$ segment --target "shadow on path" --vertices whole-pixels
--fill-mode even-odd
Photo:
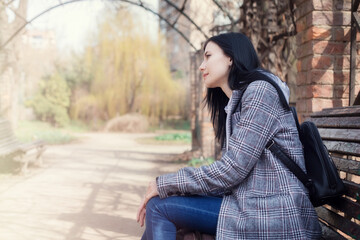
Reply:
[[[140,239],[143,229],[138,226],[135,219],[136,211],[146,189],[148,181],[163,173],[174,171],[183,166],[171,160],[174,155],[189,150],[190,146],[159,146],[141,145],[135,142],[136,135],[108,134],[86,134],[86,138],[82,142],[68,145],[50,147],[44,155],[45,165],[42,169],[31,169],[31,176],[17,176],[11,177],[0,183],[0,239],[9,240],[31,239],[42,240],[72,240],[125,239],[129,240]]]

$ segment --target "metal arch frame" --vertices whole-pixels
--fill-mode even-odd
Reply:
[[[157,16],[172,28],[192,47],[194,51],[198,50],[185,35],[183,32],[182,32],[171,23],[164,17],[150,8],[146,6],[141,2],[143,1],[135,2],[128,0],[108,0],[111,1],[119,1],[134,5],[140,7],[152,13]],[[0,51],[18,34],[19,34],[22,29],[24,29],[27,24],[29,24],[38,18],[56,8],[65,5],[77,2],[88,1],[86,0],[72,0],[65,2],[59,1],[60,3],[45,10],[34,17],[30,20],[26,22],[13,34],[1,45],[0,46]],[[198,27],[195,23],[191,21],[191,25],[192,23],[197,29]],[[206,38],[208,37],[203,32],[198,29],[205,37]],[[180,13],[186,17],[183,12],[179,11]],[[178,10],[177,8],[174,9]]]

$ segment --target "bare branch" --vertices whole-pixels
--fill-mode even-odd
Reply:
[[[15,0],[10,0],[9,2],[5,3],[2,4],[5,6],[7,6],[13,3]]]
[[[6,7],[11,10],[16,16],[23,20],[24,20],[25,23],[27,21],[26,18],[25,18],[19,14],[18,13],[13,7],[9,6]]]
[[[149,11],[154,14],[158,16],[160,19],[164,21],[177,32],[183,37],[185,41],[187,41],[194,50],[197,51],[196,47],[192,44],[190,40],[185,36],[183,32],[182,32],[172,24],[165,18],[161,15],[153,10],[145,6],[144,5],[143,3],[137,4],[130,1],[124,0],[120,0],[126,2],[143,7],[145,10]]]
[[[289,0],[290,4],[289,2],[289,6],[291,17],[292,23],[294,27],[294,31],[296,35],[297,34],[297,30],[296,26],[295,17],[294,2],[293,0]]]
[[[217,0],[213,0],[214,4],[223,12],[226,14],[230,21],[231,21],[232,25],[235,24],[236,21],[234,20],[232,16],[227,10],[223,8]]]
[[[167,3],[174,8],[179,12],[194,25],[198,31],[199,31],[203,34],[206,39],[209,38],[195,22],[184,12],[184,9],[179,9],[175,4],[168,0],[163,0]]]
[[[269,37],[269,42],[271,42],[274,46],[278,40],[289,37],[294,36],[296,35],[296,31],[295,30],[288,32],[284,32],[274,36],[270,38]]]
[[[182,7],[179,9],[183,12],[185,9],[185,8],[187,0],[184,0]],[[173,23],[175,25],[180,17],[181,15],[182,14],[178,14],[178,15]]]

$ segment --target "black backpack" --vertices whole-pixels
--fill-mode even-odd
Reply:
[[[311,201],[314,207],[320,206],[330,201],[334,200],[345,193],[346,189],[344,183],[340,178],[336,167],[326,147],[323,143],[316,125],[310,121],[306,121],[299,125],[298,119],[295,108],[291,106],[291,110],[296,123],[299,134],[300,140],[303,146],[305,164],[307,173],[304,173],[300,167],[284,153],[278,145],[272,140],[268,143],[267,148],[273,152],[282,162],[286,167],[290,169],[297,178],[308,188]]]
[[[304,154],[306,173],[291,159],[286,154],[276,143],[274,140],[270,140],[266,146],[266,148],[273,152],[281,161],[304,185],[309,191],[310,199],[314,207],[320,206],[326,203],[334,200],[341,195],[345,194],[346,190],[344,183],[340,178],[336,167],[328,151],[321,138],[318,130],[315,124],[310,121],[305,121],[300,126],[295,108],[289,106],[283,93],[279,86],[269,76],[262,79],[268,82],[274,86],[278,93],[282,104],[285,108],[291,110],[298,130],[300,140],[302,144]],[[257,80],[251,80],[246,82],[247,86],[251,82]]]

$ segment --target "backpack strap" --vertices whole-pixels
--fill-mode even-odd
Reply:
[[[309,190],[312,185],[312,181],[302,169],[291,159],[286,155],[276,143],[274,140],[270,140],[266,147],[268,149],[272,152],[273,152],[275,156],[277,156],[286,167],[303,183],[305,187],[307,187]]]
[[[310,190],[313,183],[312,181],[304,171],[291,159],[286,155],[280,147],[280,146],[276,144],[276,143],[273,139],[271,140],[270,140],[266,146],[266,148],[270,150],[274,155],[278,157],[285,166],[302,182],[304,186],[308,188]],[[290,107],[298,132],[300,138],[300,125],[298,119],[297,113],[295,107]]]
[[[295,107],[290,107],[290,109],[293,115],[296,125],[299,135],[300,135],[300,125],[298,119],[297,113]]]

